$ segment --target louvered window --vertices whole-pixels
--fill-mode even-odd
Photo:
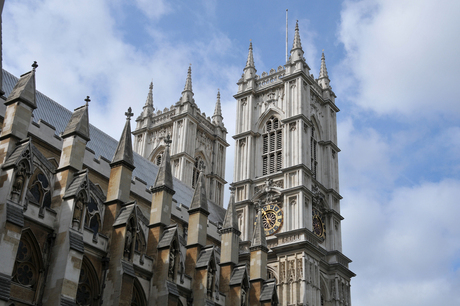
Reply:
[[[262,174],[265,175],[273,173],[282,169],[282,130],[281,125],[277,117],[273,116],[266,122],[264,132],[262,136],[263,141],[262,148]]]

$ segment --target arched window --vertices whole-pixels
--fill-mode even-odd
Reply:
[[[134,282],[132,297],[131,306],[143,306],[147,305],[144,291],[141,285],[137,279],[135,279]]]
[[[99,305],[98,297],[99,293],[99,283],[97,275],[95,269],[87,257],[83,257],[82,265],[81,267],[78,285],[76,299],[76,304],[80,306],[94,306]]]
[[[266,122],[262,136],[263,141],[262,150],[262,174],[265,175],[277,172],[282,169],[282,128],[278,118],[273,116]]]
[[[317,142],[316,131],[314,127],[312,127],[311,146],[311,169],[313,177],[314,178],[316,179],[317,177],[317,167],[318,163],[317,158],[317,146],[318,146]]]
[[[40,253],[37,249],[36,241],[34,241],[34,237],[29,233],[27,232],[22,235],[18,248],[18,251],[16,256],[15,265],[13,269],[13,281],[31,289],[35,290],[38,280],[39,276],[40,264]]]
[[[156,156],[155,160],[155,164],[158,166],[162,165],[161,164],[164,152],[163,150],[162,152],[161,152]]]
[[[45,174],[39,169],[37,169],[31,178],[29,182],[29,187],[28,200],[33,202],[39,205],[40,209],[39,214],[43,216],[43,212],[45,208],[51,208],[51,194],[50,185],[48,180]]]

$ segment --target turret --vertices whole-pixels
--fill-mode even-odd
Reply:
[[[222,228],[220,231],[221,237],[221,264],[220,262],[221,270],[220,284],[219,287],[221,292],[227,296],[226,305],[234,305],[236,300],[238,302],[238,296],[234,290],[230,290],[230,282],[232,273],[239,260],[239,238],[241,234],[238,228],[237,214],[236,212],[235,201],[234,188],[230,188],[231,192],[230,199],[225,216]]]
[[[155,109],[153,105],[153,82],[151,82],[149,88],[149,92],[144,106],[142,115],[144,118],[147,117],[154,112]]]
[[[221,107],[220,96],[220,92],[218,89],[217,98],[217,99],[213,116],[212,117],[212,123],[218,126],[223,127],[223,120]]]
[[[256,222],[255,223],[253,237],[251,242],[250,251],[250,286],[251,286],[249,298],[250,302],[250,305],[259,305],[259,301],[262,290],[263,285],[267,275],[266,269],[267,265],[268,250],[265,233],[263,225],[262,216],[262,208],[259,203],[256,208],[258,210]]]
[[[244,69],[244,73],[243,75],[244,77],[244,81],[247,81],[254,78],[256,74],[257,70],[255,68],[254,60],[253,55],[253,51],[252,42],[251,40],[249,47],[248,55],[246,65]]]
[[[165,227],[170,224],[172,203],[172,196],[176,193],[173,189],[173,179],[171,171],[170,156],[170,146],[171,142],[169,134],[165,140],[166,147],[154,185],[150,189],[152,196],[150,215],[150,226],[147,253],[148,256],[155,257],[157,246]]]
[[[38,66],[35,61],[32,66],[32,70],[22,75],[10,94],[5,103],[6,107],[5,117],[0,136],[0,163],[4,163],[6,158],[12,151],[15,147],[18,141],[27,137],[33,110],[37,108],[36,101],[35,71]]]
[[[192,104],[194,104],[195,103],[193,98],[194,94],[192,90],[192,86],[191,69],[191,64],[188,69],[187,77],[186,81],[180,102],[182,104],[188,102]]]
[[[192,289],[194,292],[194,305],[205,305],[204,300],[206,295],[203,289],[202,283],[200,277],[196,278],[195,276],[198,258],[201,252],[205,247],[207,239],[207,223],[209,214],[206,193],[206,187],[204,175],[204,165],[201,164],[199,177],[188,213],[189,213],[188,232],[186,251],[185,273],[193,278]]]
[[[304,52],[302,48],[300,36],[299,31],[298,20],[296,23],[294,39],[293,46],[290,53],[291,55],[290,60],[291,58],[291,63],[295,63],[295,62],[303,60]]]
[[[321,60],[321,66],[319,75],[318,82],[322,89],[329,89],[330,79],[329,79],[327,70],[325,60],[324,50],[323,49]]]

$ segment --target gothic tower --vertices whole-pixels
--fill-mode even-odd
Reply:
[[[260,204],[268,249],[267,279],[276,279],[279,300],[281,305],[350,305],[350,279],[355,275],[347,268],[351,260],[342,254],[340,202],[338,170],[338,155],[336,114],[339,110],[335,103],[335,95],[331,88],[323,52],[319,77],[315,79],[304,57],[298,26],[296,23],[294,40],[289,59],[285,65],[257,75],[253,57],[252,41],[250,44],[248,58],[241,78],[238,82],[238,93],[234,96],[237,101],[235,164],[234,174],[235,202],[239,228],[241,232],[240,261],[248,256],[256,218],[254,207]]]
[[[192,188],[196,187],[200,171],[199,166],[203,161],[206,171],[205,176],[207,195],[208,199],[223,208],[223,199],[225,180],[225,167],[226,149],[229,145],[226,141],[227,131],[223,123],[220,99],[220,95],[218,91],[214,114],[212,118],[201,112],[194,100],[192,86],[191,67],[189,67],[185,86],[179,101],[168,109],[155,111],[153,104],[153,83],[150,84],[150,89],[141,115],[136,119],[137,125],[136,129],[133,133],[135,141],[134,146],[135,152],[160,166],[165,149],[164,139],[169,134],[172,140],[171,149],[171,162],[173,176]]]

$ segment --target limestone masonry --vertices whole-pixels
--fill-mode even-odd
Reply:
[[[91,104],[88,96],[82,106],[71,112],[36,90],[35,79],[40,77],[38,65],[18,78],[1,69],[0,78],[0,260],[0,305],[198,305],[268,305],[351,306],[350,279],[356,275],[347,268],[351,260],[342,254],[338,158],[336,115],[338,111],[327,71],[324,52],[318,79],[314,77],[304,58],[298,24],[289,60],[283,65],[257,76],[251,43],[242,76],[237,82],[236,104],[235,159],[230,199],[226,211],[223,204],[227,135],[218,91],[213,115],[208,117],[200,111],[192,89],[192,72],[189,66],[181,99],[163,110],[155,110],[151,85],[141,114],[137,116],[128,108],[123,131],[118,142],[90,123]],[[4,0],[0,0],[0,14],[3,9]],[[136,126],[131,132],[132,118]]]

